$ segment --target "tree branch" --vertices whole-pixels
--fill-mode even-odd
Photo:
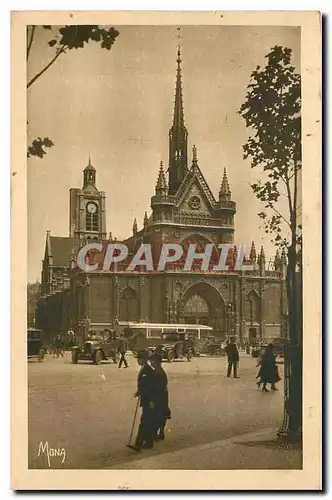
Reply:
[[[28,42],[27,47],[27,60],[28,60],[30,52],[31,47],[33,40],[35,32],[36,26],[33,25],[32,28],[30,39]]]
[[[290,222],[275,208],[272,204],[268,206],[273,210],[274,210],[274,212],[284,220],[289,227],[291,227],[290,224]]]
[[[62,47],[57,53],[55,57],[38,73],[31,79],[27,85],[27,89],[28,88],[52,65],[57,59],[61,54],[65,52],[65,47]]]

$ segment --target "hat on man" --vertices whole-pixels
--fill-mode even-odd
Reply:
[[[137,359],[144,361],[147,361],[149,358],[149,354],[148,352],[144,350],[140,350],[139,352],[138,350]]]
[[[162,359],[163,359],[161,355],[157,353],[153,353],[150,357],[149,359],[152,361],[156,361],[154,362],[159,363],[161,364],[162,363]]]

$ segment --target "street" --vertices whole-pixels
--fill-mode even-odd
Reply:
[[[226,358],[202,357],[162,364],[168,375],[172,419],[168,421],[165,441],[156,444],[154,450],[137,454],[126,447],[129,437],[137,400],[133,398],[139,367],[135,358],[128,356],[129,369],[119,368],[111,362],[96,366],[86,361],[75,365],[71,364],[71,356],[68,352],[63,358],[55,359],[47,355],[43,363],[29,362],[28,367],[29,391],[29,468],[100,469],[115,467],[130,468],[130,462],[141,458],[225,439],[267,428],[279,428],[283,418],[283,378],[278,385],[279,391],[264,393],[258,390],[255,379],[257,371],[256,360],[242,353],[240,360],[239,379],[226,379]],[[45,449],[46,441],[50,450],[49,463]],[[283,364],[278,369],[283,377]],[[197,468],[199,468],[199,457],[197,457]],[[59,454],[53,452],[55,448]]]

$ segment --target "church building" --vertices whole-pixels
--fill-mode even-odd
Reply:
[[[106,233],[106,193],[97,189],[97,173],[90,160],[83,172],[83,188],[71,188],[69,195],[69,235],[65,237],[52,236],[48,230],[42,269],[41,298],[38,305],[37,316],[38,325],[50,334],[65,333],[71,328],[80,335],[86,335],[86,331],[100,331],[113,328],[118,322],[197,323],[213,326],[215,336],[222,338],[234,333],[241,339],[266,340],[285,335],[287,316],[285,280],[286,270],[286,255],[275,255],[273,270],[267,269],[263,246],[257,253],[254,242],[245,262],[253,264],[253,271],[234,270],[237,248],[232,248],[228,257],[229,271],[216,271],[211,264],[206,271],[201,271],[199,261],[188,272],[182,268],[189,243],[197,244],[196,251],[204,252],[205,244],[234,244],[236,204],[233,199],[225,168],[222,174],[219,193],[216,199],[205,179],[198,159],[197,148],[193,146],[192,155],[188,151],[188,132],[185,126],[181,77],[181,54],[178,46],[175,97],[173,119],[169,132],[169,156],[167,173],[161,162],[150,204],[150,216],[146,211],[141,229],[134,219],[132,234],[123,242],[129,249],[128,260],[134,255],[142,243],[150,243],[154,257],[159,256],[163,243],[178,243],[184,248],[184,255],[180,261],[167,266],[164,271],[148,271],[142,267],[129,271],[125,262],[108,271],[99,270],[88,273],[81,271],[77,265],[77,255],[80,248],[93,240],[107,244],[116,240]]]

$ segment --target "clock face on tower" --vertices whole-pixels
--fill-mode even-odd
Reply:
[[[96,213],[97,209],[96,205],[93,203],[88,203],[87,206],[87,211],[92,214]]]

